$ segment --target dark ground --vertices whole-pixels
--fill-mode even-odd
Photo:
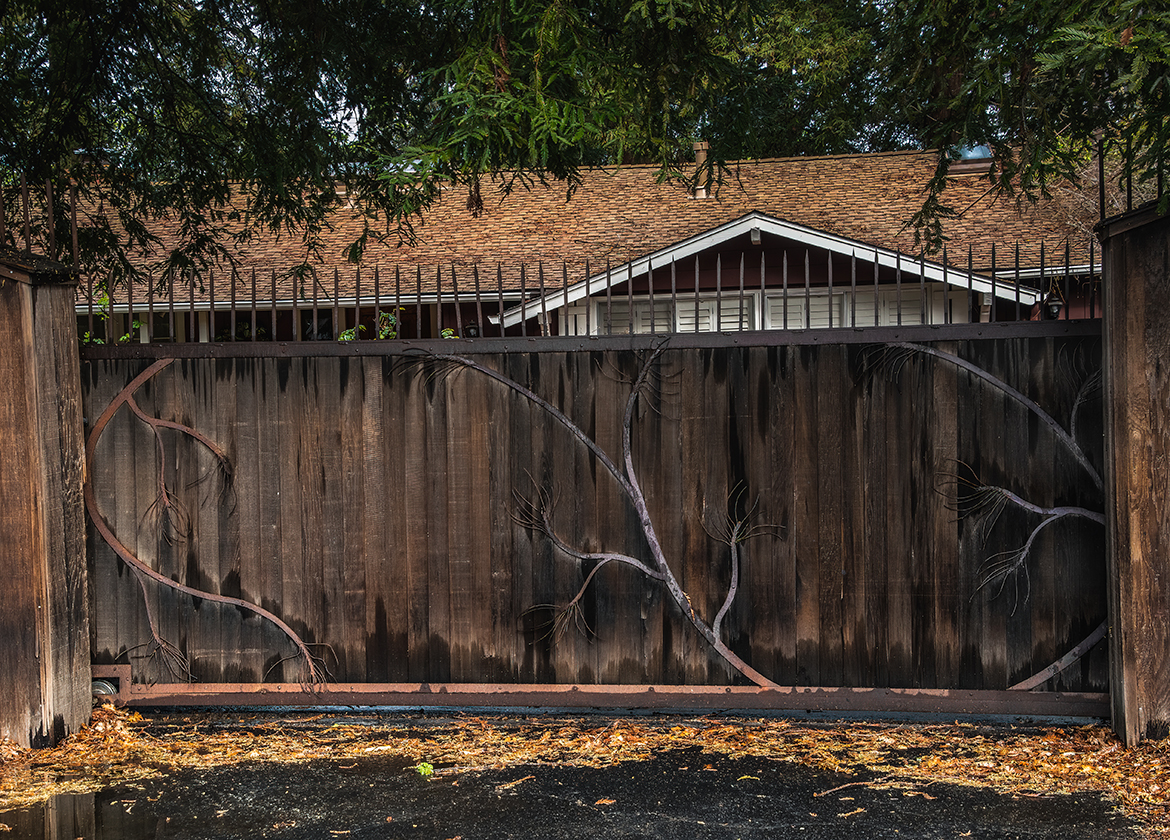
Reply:
[[[109,840],[113,838],[428,838],[472,840],[566,838],[871,838],[1060,838],[1066,840],[1140,837],[1139,833],[1106,802],[1094,795],[1016,797],[971,787],[935,784],[899,789],[876,789],[866,785],[867,776],[826,773],[760,758],[727,759],[690,749],[667,752],[651,760],[598,769],[542,765],[422,776],[401,759],[372,759],[292,765],[257,764],[173,773],[162,778],[86,796],[63,797],[46,808],[0,813],[0,822],[12,828],[0,838]]]

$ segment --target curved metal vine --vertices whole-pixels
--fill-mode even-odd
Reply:
[[[191,437],[211,452],[226,475],[231,475],[231,466],[225,453],[210,439],[184,424],[150,417],[136,403],[133,396],[143,385],[172,363],[172,358],[155,362],[131,381],[109,404],[94,424],[86,443],[86,464],[83,494],[86,510],[100,536],[134,573],[141,587],[152,639],[153,652],[161,655],[164,667],[174,676],[191,680],[190,664],[184,654],[160,635],[147,590],[147,580],[189,596],[247,610],[274,624],[294,645],[301,660],[301,683],[307,685],[323,683],[329,677],[324,663],[286,622],[268,610],[246,600],[194,588],[170,579],[139,558],[116,536],[99,507],[93,487],[93,458],[101,435],[117,411],[124,405],[152,430],[160,456],[159,477],[159,493],[151,509],[163,520],[163,535],[169,539],[177,523],[185,520],[185,514],[163,479],[162,455],[164,451],[160,430],[165,428]]]

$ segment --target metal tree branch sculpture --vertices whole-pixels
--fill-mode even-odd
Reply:
[[[1054,523],[1071,518],[1085,519],[1106,527],[1104,512],[1076,506],[1044,506],[1035,504],[1006,488],[983,483],[971,469],[971,476],[953,476],[957,481],[968,489],[959,499],[959,507],[963,516],[980,518],[982,531],[986,535],[995,524],[1003,510],[1010,505],[1025,512],[1043,518],[1031,530],[1022,546],[987,557],[981,566],[979,581],[972,596],[984,589],[993,590],[997,598],[1011,581],[1016,597],[1012,612],[1018,607],[1021,584],[1024,590],[1023,599],[1026,604],[1030,591],[1028,561],[1036,541],[1042,532]],[[1102,380],[1100,371],[1096,370],[1083,377],[1073,401],[1067,428],[1034,401],[998,377],[951,352],[916,343],[898,342],[875,348],[869,355],[869,361],[895,378],[909,359],[919,355],[929,356],[964,370],[986,382],[1035,415],[1074,458],[1098,490],[1104,490],[1103,478],[1077,439],[1078,414],[1092,395],[1101,388]],[[1075,662],[1105,636],[1107,621],[1102,623],[1061,659],[1034,675],[1010,688],[1024,690],[1035,688]]]
[[[122,405],[126,405],[136,417],[147,425],[154,435],[158,457],[158,496],[150,508],[160,520],[160,528],[165,538],[174,539],[188,516],[165,481],[165,449],[160,430],[169,429],[194,439],[212,453],[225,476],[231,477],[231,466],[223,450],[201,433],[183,424],[152,417],[143,412],[134,399],[134,394],[148,381],[172,363],[174,359],[164,359],[154,363],[130,382],[106,408],[93,426],[86,444],[86,465],[83,495],[87,513],[101,537],[135,574],[141,588],[152,639],[152,655],[159,654],[166,670],[174,677],[191,680],[190,664],[184,654],[160,635],[156,618],[151,607],[147,584],[148,580],[195,598],[237,607],[253,613],[273,623],[293,644],[301,661],[301,682],[306,685],[314,685],[325,681],[328,675],[324,663],[289,625],[270,611],[246,600],[205,591],[172,580],[151,567],[118,539],[106,520],[97,502],[93,486],[93,461],[98,442],[107,425]]]
[[[668,562],[651,518],[632,454],[632,428],[636,408],[666,347],[661,344],[647,355],[631,385],[623,414],[620,465],[574,422],[558,408],[519,382],[470,358],[453,354],[429,353],[408,360],[408,364],[429,366],[428,376],[442,377],[458,371],[471,371],[493,380],[526,399],[554,420],[582,444],[611,476],[632,507],[649,548],[650,559],[646,561],[616,552],[587,553],[575,549],[556,534],[551,521],[551,501],[547,494],[537,491],[534,498],[521,501],[516,514],[517,521],[546,535],[559,551],[577,560],[597,562],[570,603],[558,610],[550,631],[556,637],[572,624],[583,624],[580,601],[599,568],[610,563],[623,565],[661,583],[686,618],[720,658],[759,687],[774,688],[778,685],[754,669],[728,646],[722,637],[722,624],[739,591],[739,545],[745,540],[764,531],[750,526],[750,515],[731,522],[719,537],[730,545],[731,580],[725,599],[714,621],[709,623],[696,612]]]

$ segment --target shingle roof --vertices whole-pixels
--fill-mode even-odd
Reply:
[[[502,264],[506,287],[518,287],[520,265],[544,265],[550,283],[560,283],[562,263],[567,263],[570,282],[583,278],[586,260],[595,269],[639,257],[754,211],[893,250],[916,253],[920,250],[907,220],[921,207],[937,158],[931,151],[757,160],[732,164],[730,176],[708,198],[695,197],[681,184],[656,182],[654,167],[636,165],[584,172],[582,185],[567,199],[563,184],[538,185],[504,194],[498,182],[483,185],[484,209],[477,217],[468,210],[463,191],[448,191],[416,224],[417,241],[401,245],[394,238],[370,244],[361,263],[363,290],[369,291],[374,266],[387,278],[399,267],[413,292],[415,270],[421,270],[425,288],[433,289],[436,267],[444,267],[444,293],[449,289],[450,265],[467,269],[458,277],[463,290],[472,264],[478,266],[485,285],[493,285],[497,264]],[[1021,265],[1038,265],[1040,241],[1063,254],[1064,242],[1073,234],[1063,215],[1044,204],[1033,205],[990,194],[987,179],[974,176],[953,177],[944,199],[961,214],[944,225],[951,261],[965,267],[970,246],[977,271],[988,267],[993,243],[1000,249],[999,266],[1014,260],[1014,245],[1021,245]],[[261,277],[261,289],[269,289],[271,273],[279,275],[279,298],[292,295],[292,281],[285,274],[304,259],[304,246],[294,237],[253,240],[238,253],[244,286],[253,268]],[[319,275],[331,293],[334,268],[340,272],[342,285],[351,289],[355,266],[344,259],[344,249],[361,234],[361,219],[342,212],[324,238]],[[1074,243],[1073,262],[1084,261],[1084,243]],[[221,287],[216,296],[224,300],[228,293]]]

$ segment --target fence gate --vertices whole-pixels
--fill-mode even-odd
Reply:
[[[1064,322],[693,336],[560,339],[90,347],[84,351],[83,392],[89,419],[94,657],[130,703],[226,703],[865,709],[1022,714],[1106,715],[1108,709],[1100,372],[1100,336],[1096,322]]]

